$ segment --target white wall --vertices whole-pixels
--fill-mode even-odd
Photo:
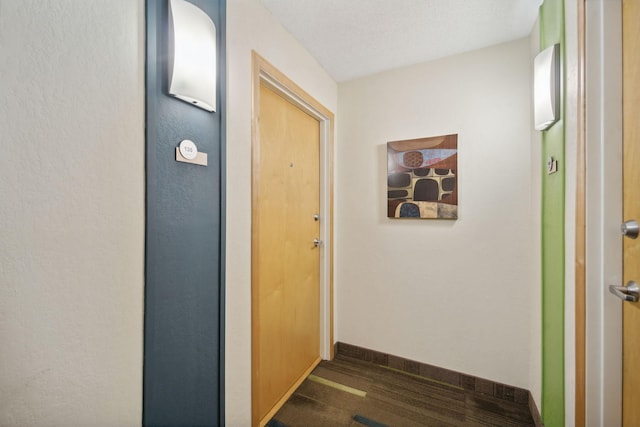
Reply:
[[[546,163],[542,155],[542,132],[533,130],[531,134],[531,191],[532,209],[539,214],[533,214],[533,224],[531,232],[532,246],[532,260],[535,266],[530,279],[534,285],[531,296],[531,315],[530,330],[530,342],[533,350],[529,355],[531,369],[530,374],[530,385],[529,389],[536,403],[537,409],[541,412],[542,392],[542,351],[541,347],[542,339],[542,303],[541,299],[542,295],[541,260],[541,225],[542,173]],[[535,56],[540,50],[540,23],[538,18],[535,23],[529,38],[530,42],[530,67],[532,67]],[[530,113],[531,123],[533,123],[533,108]],[[533,96],[533,82],[530,86],[531,96]]]
[[[251,113],[252,108],[251,51],[255,50],[327,108],[337,113],[337,85],[330,77],[290,34],[283,29],[257,0],[234,0],[227,3],[228,126],[227,135],[227,172],[226,309],[226,423],[231,426],[249,425],[251,417],[251,211]]]
[[[144,231],[144,9],[142,1],[72,1],[4,0],[0,5],[0,123],[2,147],[0,163],[0,426],[139,426],[142,418],[142,390]]]
[[[530,389],[534,378],[540,378],[540,365],[533,366],[530,353],[540,351],[539,332],[530,328],[539,321],[539,266],[533,229],[540,214],[539,202],[532,198],[530,91],[530,40],[522,40],[339,84],[339,128],[337,193],[337,248],[338,340]],[[386,213],[386,141],[450,134],[458,133],[459,165],[459,220],[390,220]]]

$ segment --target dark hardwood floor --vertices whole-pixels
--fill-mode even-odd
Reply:
[[[301,385],[269,423],[268,427],[361,426],[377,427],[408,426],[493,426],[506,427],[533,426],[534,422],[526,405],[509,402],[423,377],[343,356],[338,354],[333,361],[323,361]]]

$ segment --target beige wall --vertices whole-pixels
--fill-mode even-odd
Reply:
[[[251,101],[251,53],[253,49],[279,69],[332,112],[337,113],[337,85],[296,40],[278,24],[258,0],[235,0],[227,2],[228,127],[227,136],[227,169],[226,314],[226,425],[235,426],[249,425],[251,414],[251,284],[250,280],[251,262]]]
[[[540,376],[540,366],[530,355],[539,352],[539,279],[534,228],[539,212],[539,202],[535,199],[531,157],[530,82],[530,40],[521,40],[344,83],[339,86],[339,111],[337,198],[337,248],[338,340],[530,389]],[[391,220],[386,217],[386,141],[458,133],[460,214],[458,220]]]
[[[21,0],[0,2],[0,123],[2,146],[0,165],[0,426],[139,426],[142,418],[142,369],[144,241],[144,9],[142,1],[119,0],[106,2]]]

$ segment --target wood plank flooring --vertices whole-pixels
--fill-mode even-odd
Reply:
[[[508,427],[535,426],[526,405],[509,402],[423,377],[343,356],[338,354],[333,361],[323,361],[304,382],[274,417],[268,427],[314,427],[367,426],[371,427],[414,426],[491,426]]]

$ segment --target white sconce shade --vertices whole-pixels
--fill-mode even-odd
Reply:
[[[534,62],[534,125],[536,130],[546,130],[559,119],[560,103],[560,47],[558,43],[545,49],[536,55]]]
[[[216,111],[216,27],[207,14],[200,8],[184,0],[169,0],[169,17],[172,29],[169,35],[169,94],[184,101],[210,112]]]

